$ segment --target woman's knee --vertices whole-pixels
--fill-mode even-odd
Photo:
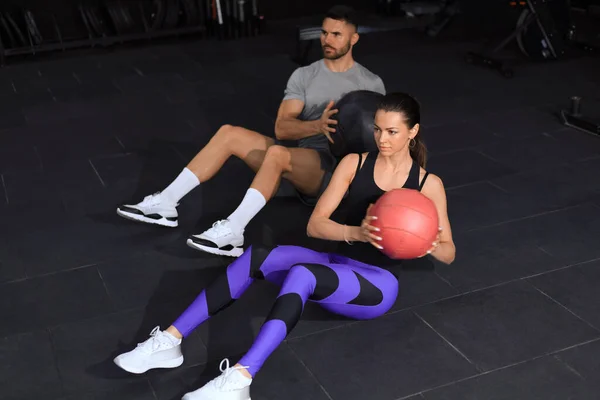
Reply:
[[[397,300],[399,292],[399,281],[397,277],[392,273],[390,271],[384,270],[384,278],[378,285],[383,294],[382,306],[386,309],[385,313],[394,306]]]
[[[292,266],[288,275],[288,279],[308,289],[311,301],[320,301],[326,299],[336,292],[340,285],[340,279],[336,271],[326,265],[319,263],[313,263],[303,262],[303,263]]]

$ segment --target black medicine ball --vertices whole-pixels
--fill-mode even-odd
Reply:
[[[330,150],[335,157],[341,158],[350,153],[377,151],[377,148],[374,137],[374,119],[378,104],[384,96],[376,92],[365,90],[358,90],[347,93],[332,107],[339,111],[331,117],[339,122],[339,124],[331,126],[337,130],[331,136],[334,143],[329,142]]]

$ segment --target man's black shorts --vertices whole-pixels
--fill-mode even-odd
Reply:
[[[317,151],[320,157],[321,169],[324,171],[324,175],[316,195],[312,196],[307,195],[300,192],[296,189],[297,197],[306,205],[314,207],[322,193],[325,191],[331,179],[339,160],[336,159],[331,153],[328,148],[318,148],[302,147],[307,148]],[[286,142],[275,140],[276,144],[286,147],[291,147]]]

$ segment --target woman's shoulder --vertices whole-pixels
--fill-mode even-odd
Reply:
[[[339,163],[339,166],[344,168],[348,168],[352,167],[352,168],[356,169],[357,166],[359,161],[361,161],[361,167],[364,162],[366,158],[369,153],[365,152],[366,153],[352,153],[348,154],[341,159]]]
[[[442,179],[438,175],[429,172],[421,166],[420,171],[420,176],[419,181],[423,184],[422,191],[425,192],[438,192],[444,190],[444,185]],[[425,182],[421,181],[425,178]]]

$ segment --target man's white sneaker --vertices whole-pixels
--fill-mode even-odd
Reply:
[[[178,213],[176,209],[177,205],[169,204],[163,201],[160,193],[156,193],[151,195],[146,196],[143,201],[137,204],[130,204],[122,205],[117,208],[117,214],[128,219],[153,224],[169,227],[178,227]]]
[[[201,388],[195,391],[187,393],[183,396],[182,400],[251,400],[250,395],[250,386],[252,379],[246,377],[239,371],[248,367],[229,367],[229,360],[223,359],[220,365],[221,375],[209,382]],[[222,366],[225,362],[225,367]]]
[[[135,349],[129,352],[121,354],[114,359],[114,363],[125,371],[136,374],[141,374],[151,369],[160,368],[176,368],[183,364],[184,358],[181,351],[181,339],[178,339],[166,332],[161,331],[158,326],[151,331],[149,339],[142,343],[139,343]]]
[[[228,220],[221,220],[214,223],[211,228],[201,234],[190,236],[187,241],[188,246],[208,253],[227,256],[238,257],[243,254],[243,246],[244,242],[243,229],[241,232],[234,230],[231,224]]]

